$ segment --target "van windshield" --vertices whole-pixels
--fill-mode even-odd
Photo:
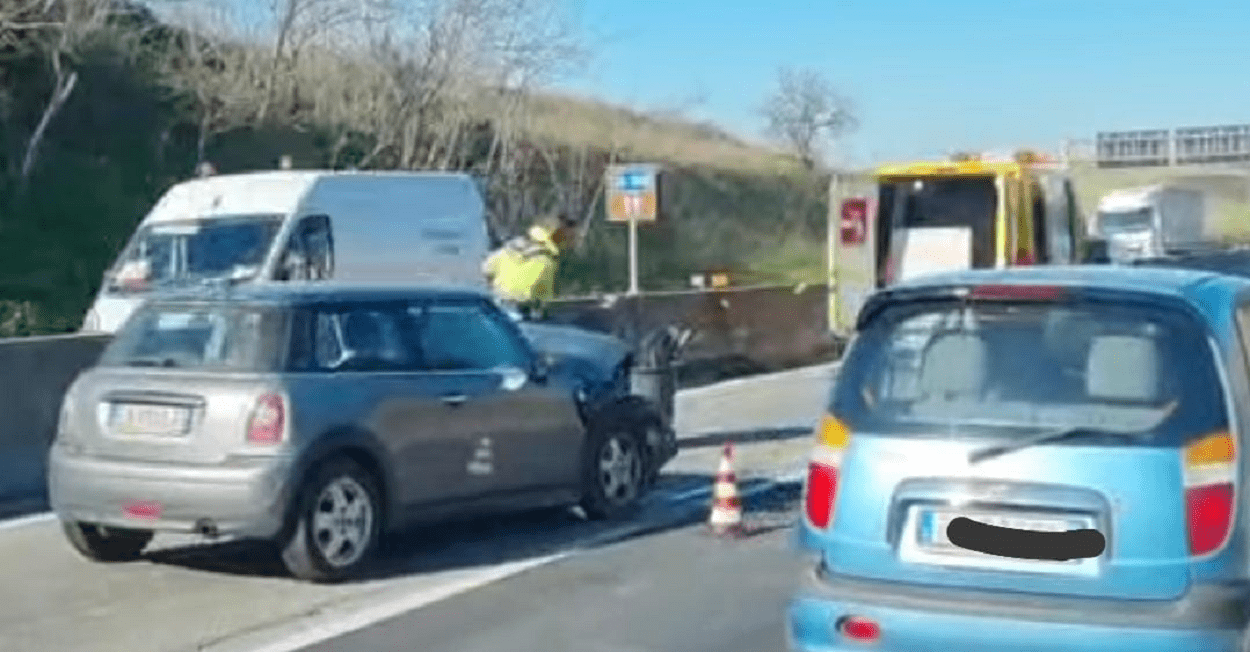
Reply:
[[[178,369],[214,369],[228,371],[273,371],[281,364],[285,353],[287,312],[277,308],[241,306],[218,304],[181,305],[170,303],[149,303],[140,309],[129,319],[102,353],[99,365],[111,367],[152,367]]]
[[[1171,445],[1183,436],[1223,429],[1227,421],[1223,391],[1205,332],[1191,316],[1164,306],[1063,301],[1022,303],[933,301],[899,303],[887,309],[866,326],[848,352],[829,409],[853,429],[901,435],[996,439],[1058,428],[1084,428],[1132,436]]]
[[[264,262],[282,222],[281,215],[240,215],[158,223],[145,225],[138,231],[110,274],[107,285],[110,292],[135,292],[161,287],[184,285],[216,280],[240,281],[253,278]]]

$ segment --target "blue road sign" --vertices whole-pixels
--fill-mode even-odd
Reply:
[[[633,168],[621,171],[617,177],[617,189],[622,192],[640,192],[648,190],[650,188],[653,176],[650,170]]]

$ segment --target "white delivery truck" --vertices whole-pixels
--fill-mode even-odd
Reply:
[[[481,265],[491,246],[484,200],[475,178],[460,173],[416,172],[268,171],[197,178],[171,186],[145,217],[112,267],[105,274],[97,298],[84,320],[83,331],[115,332],[150,293],[216,283],[260,283],[326,279],[383,284],[437,283],[483,287]]]
[[[1101,199],[1091,224],[1092,236],[1106,241],[1108,258],[1113,262],[1126,262],[1137,259],[1158,257],[1181,250],[1207,246],[1212,239],[1205,197],[1201,191],[1191,189],[1161,185],[1121,189],[1109,193]]]

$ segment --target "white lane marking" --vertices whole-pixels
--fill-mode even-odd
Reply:
[[[631,531],[646,527],[646,523],[635,523],[571,544],[570,549],[537,558],[506,563],[483,569],[470,575],[439,586],[414,592],[359,609],[337,613],[334,607],[319,609],[317,613],[278,625],[267,633],[263,630],[255,635],[268,637],[279,636],[281,630],[298,630],[284,638],[251,646],[247,645],[246,638],[234,638],[199,646],[197,652],[293,652],[364,629],[379,623],[538,567],[544,566],[588,550],[597,545],[628,536]],[[673,503],[685,502],[704,494],[711,495],[711,486],[663,496]],[[767,480],[740,493],[746,498],[776,487],[777,480]]]
[[[318,616],[305,618],[305,627],[299,632],[281,640],[248,649],[252,652],[293,652],[365,628],[369,626],[529,570],[552,563],[568,556],[575,551],[564,551],[559,553],[532,559],[506,563],[482,570],[464,578],[337,616],[324,612]],[[212,644],[198,648],[203,652],[213,652],[217,650],[238,649],[227,640],[218,645]]]
[[[55,520],[55,514],[51,512],[43,512],[5,520],[0,520],[0,531],[15,529]]]

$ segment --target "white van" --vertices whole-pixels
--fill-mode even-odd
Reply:
[[[83,324],[83,331],[115,332],[141,302],[153,292],[217,283],[246,283],[333,279],[348,282],[410,284],[433,283],[483,287],[481,265],[491,246],[485,204],[476,181],[466,174],[433,172],[381,172],[267,171],[193,179],[171,187],[148,213],[113,266],[106,272],[98,295]]]

